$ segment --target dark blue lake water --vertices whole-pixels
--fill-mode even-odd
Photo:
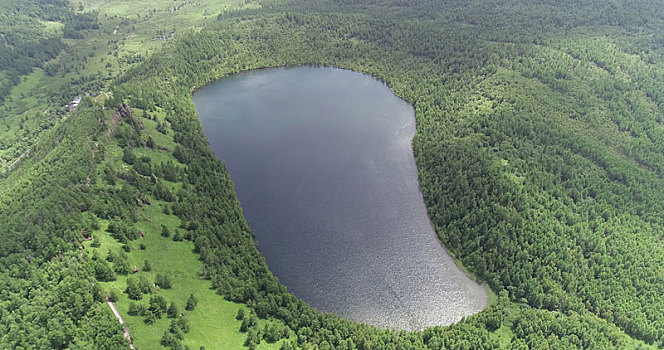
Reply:
[[[351,71],[329,68],[299,67],[255,71],[237,75],[206,86],[194,94],[194,102],[205,133],[215,154],[225,162],[233,178],[244,213],[270,269],[290,291],[320,310],[382,327],[413,330],[435,325],[447,325],[484,308],[487,300],[486,291],[462,272],[438,241],[431,227],[419,187],[411,143],[415,131],[414,110],[409,104],[393,95],[389,88],[373,78]]]

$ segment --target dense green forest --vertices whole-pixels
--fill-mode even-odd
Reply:
[[[108,294],[140,321],[128,325],[138,345],[140,336],[155,328],[159,344],[144,343],[138,348],[231,348],[196,335],[198,298],[160,265],[138,259],[165,240],[174,247],[190,247],[200,260],[204,281],[237,308],[236,326],[249,348],[314,349],[561,349],[664,348],[664,259],[662,205],[664,198],[664,129],[661,105],[664,100],[664,14],[655,1],[587,1],[556,3],[535,0],[474,2],[376,1],[339,1],[273,2],[216,15],[202,28],[185,33],[112,79],[103,98],[85,98],[79,110],[41,136],[30,154],[0,180],[0,348],[119,348],[129,346],[103,299]],[[318,312],[287,291],[270,272],[256,248],[238,202],[229,173],[209,149],[191,100],[191,89],[247,69],[303,64],[334,66],[364,72],[385,81],[395,93],[415,105],[417,129],[413,145],[422,190],[435,231],[447,249],[500,296],[487,309],[456,324],[411,333],[380,329]],[[83,24],[70,30],[84,37],[94,28]],[[103,77],[90,75],[80,83],[94,87]]]

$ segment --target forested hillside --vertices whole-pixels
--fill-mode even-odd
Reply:
[[[0,294],[0,344],[7,348],[116,348],[127,344],[101,296],[108,294],[134,318],[129,327],[139,348],[233,348],[230,334],[226,346],[195,332],[208,326],[195,305],[183,311],[178,305],[189,304],[190,286],[204,281],[232,304],[210,297],[210,304],[238,312],[235,322],[223,321],[223,326],[246,332],[244,346],[317,349],[591,349],[664,347],[664,259],[662,205],[664,199],[663,52],[664,17],[656,2],[584,1],[564,4],[525,0],[476,2],[292,2],[230,12],[200,30],[188,32],[115,78],[103,98],[86,98],[82,108],[46,134],[21,164],[1,180],[0,231],[3,288]],[[378,77],[416,108],[417,131],[413,143],[422,192],[441,244],[500,296],[485,310],[454,325],[409,333],[383,330],[318,312],[286,291],[268,269],[253,242],[226,168],[210,151],[191,101],[192,88],[247,69],[303,64],[326,65],[356,70]],[[158,263],[161,249],[196,255],[202,263],[192,278]],[[98,326],[115,335],[111,338],[95,336]],[[207,281],[196,280],[199,271]]]
[[[7,178],[3,180],[0,195],[0,267],[0,333],[0,348],[7,349],[32,348],[46,349],[59,348],[103,348],[110,349],[128,346],[122,336],[121,327],[102,303],[104,294],[79,249],[82,234],[92,226],[92,218],[85,213],[92,203],[86,184],[86,177],[100,159],[91,156],[95,144],[90,140],[101,132],[97,118],[99,112],[88,111],[72,117],[70,122],[47,133],[28,159]]]

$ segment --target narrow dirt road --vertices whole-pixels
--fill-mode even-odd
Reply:
[[[135,350],[135,348],[132,341],[129,333],[129,329],[125,326],[124,325],[124,321],[112,302],[111,301],[108,296],[105,296],[106,301],[109,306],[121,325],[123,325],[123,334],[125,338],[129,340],[130,344],[129,346],[131,350]]]

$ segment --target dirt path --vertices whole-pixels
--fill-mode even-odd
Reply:
[[[4,172],[10,172],[22,159],[30,154],[31,150],[32,149],[28,149],[27,151],[22,154],[10,164],[5,168]]]
[[[15,115],[12,117],[10,118],[16,118],[21,117],[37,108],[38,107],[35,107],[31,108],[19,114]]]
[[[123,325],[123,332],[124,338],[128,339],[130,343],[129,347],[130,347],[131,350],[135,350],[135,348],[132,341],[129,333],[129,329],[125,326],[124,325],[124,321],[123,319],[107,295],[105,298],[107,303],[118,320],[121,325]]]

